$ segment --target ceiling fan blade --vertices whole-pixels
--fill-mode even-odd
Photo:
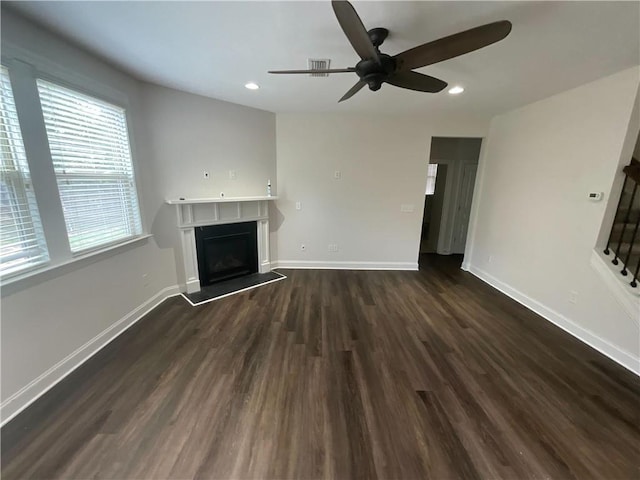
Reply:
[[[268,71],[268,73],[273,74],[315,74],[320,73],[324,74],[339,73],[346,73],[355,72],[355,68],[346,68],[342,69],[322,69],[300,70],[288,70]]]
[[[379,53],[373,44],[360,18],[352,5],[348,1],[340,0],[332,0],[332,5],[334,12],[341,27],[357,54],[363,59],[373,59],[380,63]]]
[[[488,24],[436,40],[408,50],[395,56],[398,70],[407,71],[436,63],[468,53],[492,44],[501,40],[508,36],[512,28],[512,24],[505,20]]]
[[[405,71],[403,72],[398,72],[392,75],[385,81],[395,86],[407,89],[418,91],[434,93],[438,92],[446,88],[447,83],[434,77],[411,71]]]
[[[366,85],[366,82],[365,82],[361,80],[355,84],[339,101],[338,103],[339,103],[346,100],[350,98]]]

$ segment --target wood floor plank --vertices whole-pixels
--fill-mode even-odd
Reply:
[[[640,379],[532,312],[460,269],[460,257],[424,256],[419,272],[286,271],[287,279],[193,308],[180,297],[169,298],[2,429],[2,478],[241,479],[401,478],[406,479],[544,479],[640,479]]]

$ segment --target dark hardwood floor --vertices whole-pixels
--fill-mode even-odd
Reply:
[[[114,479],[207,478],[229,479],[270,478],[410,479],[509,478],[639,479],[640,475],[640,379],[459,268],[459,258],[426,257],[420,272],[285,271],[288,279],[194,308],[179,296],[169,299],[5,427],[2,431],[2,478],[110,478]]]

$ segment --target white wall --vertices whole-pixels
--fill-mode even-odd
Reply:
[[[1,309],[2,411],[3,421],[47,386],[88,355],[97,345],[92,344],[69,359],[69,355],[107,330],[155,295],[177,284],[173,253],[159,248],[153,238],[111,253],[56,270],[2,289]],[[140,105],[140,84],[136,81],[16,15],[2,9],[2,32],[3,56],[10,44],[33,62],[69,73],[81,83],[92,82],[101,89],[112,89],[127,96],[130,104],[128,115],[133,135],[133,156],[136,163],[143,218],[148,229],[153,222],[148,208],[149,200],[154,197],[154,185],[149,174],[152,158],[144,140],[146,133]],[[41,375],[66,358],[59,368],[36,381]]]
[[[182,197],[189,198],[218,197],[222,191],[226,197],[234,197],[266,195],[267,181],[271,180],[273,195],[277,193],[276,163],[275,114],[268,112],[149,84],[143,86],[143,104],[153,165],[149,173],[150,181],[154,184],[155,194],[150,200],[149,208],[153,216],[152,232],[161,246],[175,249],[179,282],[184,284],[184,274],[174,206],[165,205],[165,199]],[[229,170],[235,171],[235,179],[230,179]],[[210,179],[204,179],[204,171],[209,171]]]
[[[640,318],[630,318],[590,264],[591,253],[596,245],[609,200],[614,204],[618,199],[608,197],[614,183],[619,181],[621,165],[628,163],[637,133],[628,134],[639,81],[638,69],[634,68],[560,94],[494,118],[480,163],[465,267],[545,316],[640,373]],[[605,202],[594,203],[586,199],[589,191],[605,191]],[[573,291],[577,297],[577,304],[569,301]]]
[[[459,119],[436,119],[394,116],[319,114],[277,114],[278,199],[276,206],[278,261],[279,266],[399,268],[416,268],[421,230],[427,167],[432,136],[482,137],[486,133],[487,123],[481,120]],[[413,213],[400,213],[401,204],[414,205]],[[338,244],[338,252],[328,252],[328,244]],[[335,170],[341,171],[342,179],[334,179]],[[296,210],[295,203],[301,202],[301,210]],[[306,250],[301,251],[300,244],[306,245]]]

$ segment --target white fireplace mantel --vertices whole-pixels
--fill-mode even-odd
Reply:
[[[197,204],[216,203],[247,202],[277,200],[278,196],[255,196],[251,197],[223,197],[201,198],[195,198],[191,199],[186,198],[172,199],[167,199],[165,203],[174,205],[183,204]]]
[[[258,196],[248,197],[192,198],[167,199],[166,204],[175,205],[177,214],[177,225],[179,229],[183,254],[187,293],[193,293],[201,290],[199,278],[195,233],[195,227],[245,222],[257,221],[258,268],[260,273],[271,272],[271,266],[269,248],[269,224],[268,201],[277,200],[277,196]]]

